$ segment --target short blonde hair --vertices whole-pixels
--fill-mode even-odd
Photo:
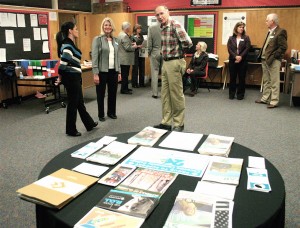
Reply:
[[[200,44],[201,48],[199,49],[203,52],[206,52],[207,48],[207,44],[204,42],[203,41],[199,41],[198,44]]]
[[[111,36],[115,30],[115,26],[113,20],[111,18],[107,17],[105,18],[104,18],[101,24],[100,29],[100,33],[101,35],[105,34],[104,29],[103,30],[104,23],[108,21],[111,25],[112,29]]]

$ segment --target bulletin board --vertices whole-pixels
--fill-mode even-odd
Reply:
[[[216,48],[217,36],[217,30],[218,12],[185,12],[179,13],[175,13],[170,16],[177,20],[183,24],[185,29],[191,38],[193,43],[193,47],[188,50],[186,54],[192,54],[195,52],[195,48],[196,44],[200,41],[204,41],[207,45],[207,52],[216,54],[217,46]],[[142,25],[142,34],[147,35],[148,28],[152,21],[156,20],[153,14],[137,14],[136,19],[137,23]]]
[[[50,49],[51,50],[49,39],[50,35],[49,22],[49,17],[48,12],[27,11],[17,10],[12,10],[0,9],[0,47],[1,55],[6,55],[6,61],[18,59],[51,59]]]

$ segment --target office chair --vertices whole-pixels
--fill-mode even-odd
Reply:
[[[208,68],[209,70],[208,66],[208,62],[207,62],[205,70],[205,74],[206,75],[202,76],[197,77],[199,76],[194,77],[196,78],[196,94],[198,90],[198,89],[200,86],[201,82],[204,82],[206,86],[206,87],[210,93],[210,89],[206,80],[208,77]]]

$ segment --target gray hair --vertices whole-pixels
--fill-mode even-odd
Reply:
[[[277,14],[273,13],[272,13],[268,15],[267,18],[273,20],[276,25],[279,25],[279,18]]]
[[[128,29],[131,25],[129,22],[123,22],[122,25],[122,30],[124,30]]]

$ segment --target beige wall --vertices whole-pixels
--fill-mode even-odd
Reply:
[[[300,39],[299,39],[296,31],[300,26],[300,7],[293,8],[269,8],[247,9],[223,9],[213,11],[218,12],[217,39],[217,53],[220,58],[220,64],[228,58],[228,54],[226,45],[222,45],[222,39],[223,13],[238,12],[246,12],[247,16],[247,20],[246,29],[247,33],[250,37],[252,44],[261,47],[267,32],[265,21],[266,15],[273,12],[278,14],[280,19],[280,26],[286,29],[288,33],[288,49],[286,53],[286,59],[289,59],[291,49],[300,49]],[[44,9],[37,9],[40,11],[50,11],[58,13],[71,14],[75,15],[80,34],[80,36],[77,42],[79,48],[82,52],[82,61],[90,58],[89,54],[91,50],[92,39],[100,33],[100,25],[105,16],[111,17],[115,23],[116,29],[114,36],[118,36],[118,34],[121,30],[121,23],[128,20],[133,26],[135,23],[135,13],[122,13],[100,14],[95,14],[73,11],[50,10]],[[56,51],[56,43],[55,36],[59,29],[59,15],[57,21],[50,21],[50,30],[49,39],[51,46],[52,59],[58,59]],[[8,88],[0,87],[1,91],[0,96],[0,101],[7,98],[10,98],[11,94]],[[35,93],[36,88],[30,89],[26,89],[20,88],[20,94],[27,95],[31,93]],[[146,59],[146,75],[150,75],[149,59]],[[7,7],[10,9],[20,9],[20,7]],[[28,8],[28,10],[38,10],[33,8]],[[22,7],[22,10],[27,10],[27,8]],[[205,10],[201,10],[201,12],[205,12]]]

